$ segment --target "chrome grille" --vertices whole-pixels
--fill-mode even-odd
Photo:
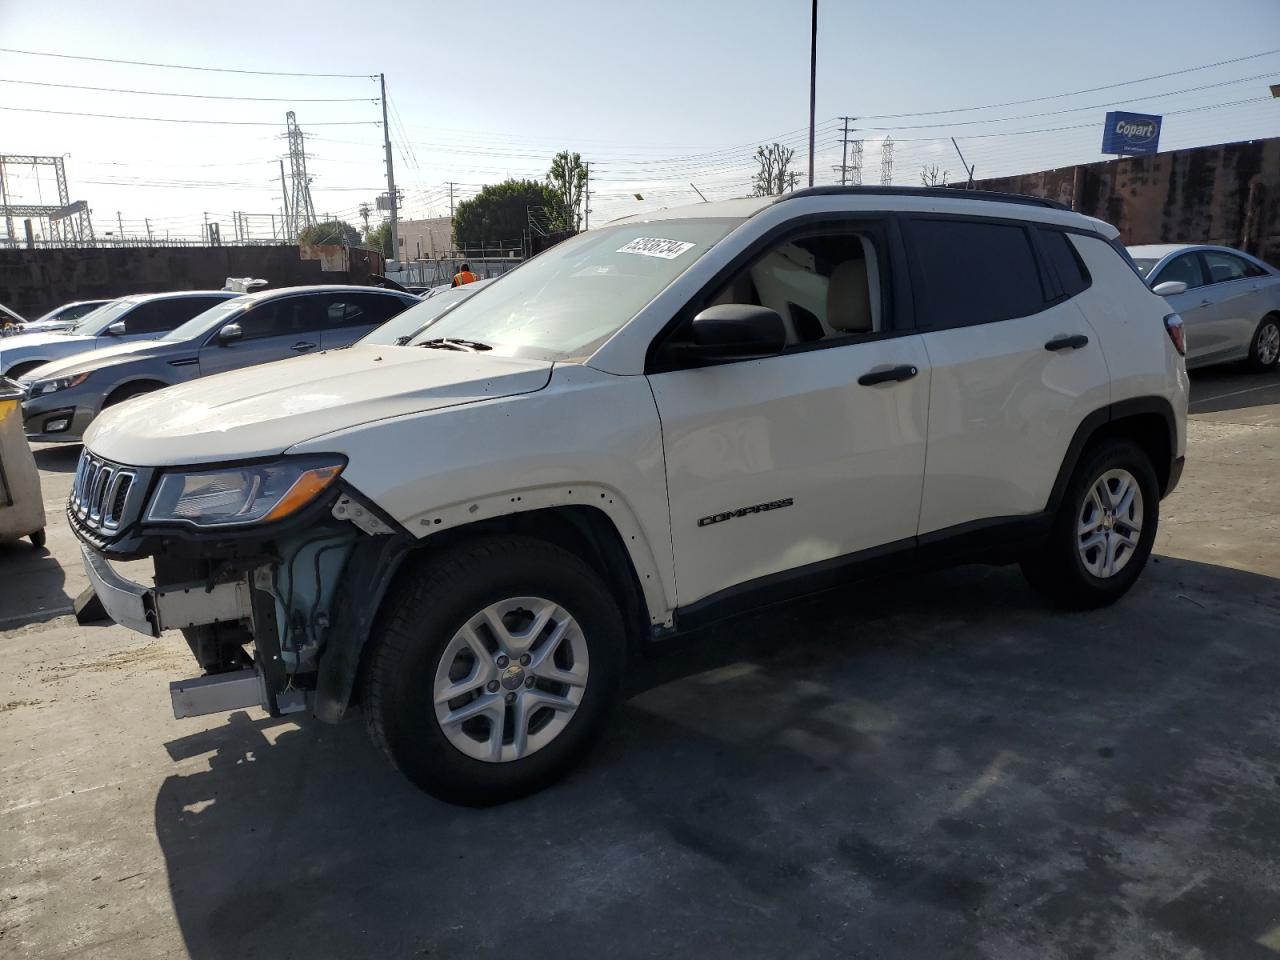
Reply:
[[[137,471],[100,459],[86,450],[82,453],[73,482],[68,506],[75,518],[93,530],[111,532],[119,529],[125,516],[131,493],[137,485]]]

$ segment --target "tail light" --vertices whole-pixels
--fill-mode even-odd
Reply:
[[[1167,332],[1178,354],[1185,357],[1186,353],[1186,345],[1184,325],[1181,316],[1175,312],[1164,317],[1164,324]]]

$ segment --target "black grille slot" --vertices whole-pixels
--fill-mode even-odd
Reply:
[[[118,525],[122,515],[134,479],[131,473],[121,472],[118,476],[114,494],[104,516],[104,522],[109,525]]]
[[[82,454],[73,483],[68,505],[69,511],[83,529],[97,533],[114,532],[126,521],[132,493],[137,485],[137,472],[100,459],[86,450]]]

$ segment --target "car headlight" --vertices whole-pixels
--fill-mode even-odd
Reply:
[[[46,379],[37,381],[32,385],[30,396],[37,397],[65,390],[82,384],[90,375],[91,371],[72,376]]]
[[[162,476],[146,513],[146,520],[154,522],[183,522],[203,527],[239,525],[273,521],[292,515],[313,501],[334,482],[345,465],[345,457],[286,457],[275,461],[222,468],[167,472]]]

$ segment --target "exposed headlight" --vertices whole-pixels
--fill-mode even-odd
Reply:
[[[146,513],[146,520],[156,522],[184,522],[204,527],[239,525],[278,520],[293,514],[313,501],[334,482],[345,465],[345,459],[338,457],[290,457],[275,461],[223,468],[164,473]]]
[[[91,375],[91,371],[72,376],[48,379],[36,381],[31,388],[30,397],[37,397],[57,392],[77,386],[84,382]]]

